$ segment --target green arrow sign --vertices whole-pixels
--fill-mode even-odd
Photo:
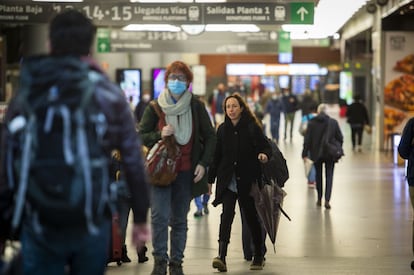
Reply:
[[[314,22],[314,3],[312,2],[293,2],[295,3],[290,3],[290,9],[291,13],[290,16],[291,20],[290,24],[313,24]]]
[[[290,34],[289,32],[281,31],[279,31],[278,34],[278,41],[279,43],[278,48],[278,52],[281,53],[291,53],[292,51],[292,47],[291,43]]]
[[[110,52],[111,51],[110,42],[110,30],[106,29],[98,29],[97,34],[97,42],[96,44],[97,48],[97,52],[100,53]]]

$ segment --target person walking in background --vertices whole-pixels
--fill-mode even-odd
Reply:
[[[285,123],[284,140],[286,140],[288,135],[287,128],[288,130],[288,124],[290,124],[290,139],[292,142],[293,134],[293,130],[295,114],[298,109],[298,100],[296,96],[292,94],[290,90],[287,88],[285,88],[284,91],[282,98],[283,105],[285,118]]]
[[[414,118],[411,118],[406,124],[403,130],[400,142],[398,146],[398,150],[399,154],[403,159],[408,160],[408,164],[406,170],[406,178],[409,189],[410,200],[413,211],[414,211],[414,146],[413,142],[414,136]],[[411,249],[414,256],[414,221],[413,219],[412,228],[412,235],[411,244],[412,242]],[[414,260],[411,263],[411,269],[414,270]]]
[[[235,206],[237,199],[240,206],[243,210],[252,236],[255,248],[255,254],[250,267],[251,270],[263,270],[264,260],[262,248],[263,244],[262,230],[253,197],[250,196],[250,192],[253,182],[259,179],[261,173],[260,162],[266,163],[271,155],[271,148],[264,135],[259,122],[252,112],[247,104],[239,94],[236,93],[227,97],[224,102],[225,112],[225,118],[224,123],[220,125],[217,131],[217,143],[214,156],[214,160],[209,169],[208,176],[208,182],[212,185],[217,177],[215,199],[213,202],[214,207],[222,203],[222,212],[220,220],[219,237],[219,256],[213,259],[212,266],[222,272],[227,272],[226,258],[228,245],[230,241],[231,229],[235,213]]]
[[[142,95],[142,97],[138,104],[136,106],[134,112],[134,114],[137,124],[139,124],[142,118],[144,111],[146,107],[149,103],[151,99],[151,95],[149,91],[147,90],[145,90]]]
[[[129,217],[131,206],[131,197],[128,191],[123,184],[124,178],[124,173],[122,170],[122,161],[120,153],[118,150],[114,150],[112,154],[111,162],[110,177],[112,182],[116,182],[122,186],[116,187],[119,189],[118,194],[117,209],[119,216],[119,225],[121,232],[121,241],[122,245],[121,258],[121,262],[126,263],[132,262],[128,255],[127,247],[126,242],[126,235]],[[145,245],[141,248],[137,249],[138,263],[143,263],[149,260],[146,254],[147,248]]]
[[[330,210],[331,206],[330,203],[333,181],[333,177],[335,161],[329,157],[323,149],[324,145],[323,143],[325,139],[336,139],[342,146],[343,142],[343,136],[339,127],[338,122],[334,119],[329,117],[326,113],[327,106],[324,104],[320,104],[317,109],[318,115],[309,121],[303,145],[302,155],[302,159],[309,158],[314,162],[316,173],[317,205],[319,208],[322,204],[323,192],[323,180],[322,178],[323,164],[325,164],[325,208]]]
[[[353,103],[347,107],[346,118],[347,116],[347,122],[350,124],[351,130],[352,149],[354,152],[357,148],[358,153],[362,151],[362,144],[364,125],[370,125],[369,117],[368,116],[368,111],[365,105],[363,104],[359,95],[355,95]]]
[[[99,177],[92,165],[83,164],[81,180],[70,172],[81,162],[93,155],[81,156],[89,148],[101,151],[104,158],[94,159],[94,165],[109,164],[111,151],[118,149],[124,158],[123,165],[126,181],[131,195],[134,223],[132,234],[133,242],[137,248],[141,248],[150,235],[146,222],[149,205],[149,195],[142,157],[139,151],[141,144],[128,103],[118,85],[111,83],[109,79],[90,56],[90,52],[96,29],[91,20],[82,13],[71,9],[57,14],[49,24],[49,36],[50,54],[26,58],[22,65],[19,91],[8,107],[4,130],[5,134],[1,150],[2,160],[12,157],[9,153],[14,150],[13,156],[18,156],[23,145],[17,145],[13,139],[13,128],[9,125],[26,115],[27,106],[22,104],[24,93],[31,99],[32,111],[37,113],[36,104],[45,104],[48,111],[56,110],[55,105],[60,106],[61,117],[51,119],[55,122],[47,135],[42,133],[41,118],[37,122],[40,126],[33,131],[37,146],[49,146],[49,151],[39,154],[35,167],[28,168],[29,187],[26,191],[24,214],[22,220],[20,237],[23,260],[23,275],[48,275],[63,274],[66,268],[69,274],[104,274],[107,262],[111,224],[111,215],[107,193],[102,204],[82,207],[74,202],[68,203],[67,198],[71,192],[62,192],[60,183],[65,182],[70,191],[79,190],[79,201],[83,196],[87,197],[87,190],[83,194],[80,189],[92,188],[105,183],[94,177],[91,182],[87,178],[88,173]],[[71,153],[76,162],[72,166],[67,148],[63,159],[61,144],[42,144],[42,137],[65,137],[65,128],[59,127],[66,118],[72,114],[68,107],[68,100],[78,105],[85,102],[79,95],[89,94],[90,107],[99,109],[100,121],[107,121],[100,136],[86,136],[88,145]],[[0,243],[3,243],[11,224],[4,213],[12,213],[14,190],[10,186],[8,180],[13,177],[6,168],[7,162],[1,163],[0,191]],[[38,207],[44,202],[52,203],[54,207]],[[63,209],[72,215],[57,213],[56,208]],[[56,165],[49,165],[52,157],[56,158]],[[86,134],[78,128],[77,133],[85,138]],[[44,194],[40,200],[34,200],[39,193]],[[92,215],[87,225],[88,214]],[[97,199],[94,192],[91,199]],[[48,197],[50,193],[54,194],[53,198]],[[72,187],[80,184],[78,189]]]
[[[197,209],[195,213],[194,212],[194,217],[199,217],[203,216],[203,210],[205,215],[209,214],[208,204],[210,197],[210,192],[209,192],[194,198],[194,199],[196,206]]]
[[[313,112],[314,113],[315,113],[318,105],[317,101],[314,98],[310,90],[308,89],[306,89],[304,93],[303,97],[300,103],[299,102],[299,106],[301,110],[302,117],[303,117]]]
[[[169,264],[169,275],[184,275],[182,266],[187,238],[187,218],[192,198],[208,192],[207,177],[206,170],[213,158],[216,141],[215,131],[211,123],[203,102],[196,98],[188,89],[193,79],[193,74],[188,65],[180,61],[175,61],[167,66],[165,77],[166,88],[160,95],[157,101],[165,117],[166,124],[160,131],[158,127],[159,117],[151,104],[145,109],[143,117],[139,126],[139,131],[142,137],[144,145],[150,148],[162,138],[173,135],[181,151],[180,159],[176,169],[178,173],[176,179],[169,185],[165,187],[152,186],[151,199],[151,218],[153,234],[152,242],[153,246],[154,266],[151,275],[165,275]],[[168,245],[169,233],[170,226],[170,246]],[[166,251],[170,247],[170,254]]]
[[[217,128],[224,120],[224,116],[223,105],[224,100],[228,94],[226,91],[226,86],[222,83],[217,84],[217,88],[213,91],[212,98],[210,101],[211,103],[211,111],[214,118],[214,121]]]
[[[272,138],[277,144],[279,141],[279,136],[280,116],[281,114],[284,110],[284,105],[281,98],[281,94],[280,91],[276,91],[272,94],[271,98],[267,103],[265,110],[265,114],[269,114],[270,118],[270,132],[272,136]]]
[[[306,136],[306,134],[308,126],[310,120],[317,116],[317,105],[315,100],[314,105],[309,105],[308,110],[308,112],[304,115],[302,117],[300,128],[300,133],[304,136]],[[308,185],[308,187],[312,188],[315,187],[316,183],[316,171],[315,166],[316,165],[312,164],[307,175]],[[307,159],[304,159],[304,166],[309,165],[310,161],[309,163]],[[308,159],[310,157],[309,153],[308,155]],[[305,168],[305,171],[307,171],[307,168]]]

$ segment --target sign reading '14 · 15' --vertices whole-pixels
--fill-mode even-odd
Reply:
[[[77,3],[52,4],[50,3],[36,3],[20,0],[15,0],[0,5],[0,22],[41,23],[47,23],[55,15],[65,9],[74,9],[81,10],[99,26],[122,26],[133,23],[140,24],[158,24],[162,23],[181,24],[224,24],[228,23],[247,24],[271,24],[275,25],[288,23],[299,24],[312,24],[314,15],[314,2],[273,3],[264,3],[251,1],[251,3],[188,3],[190,4],[176,3],[149,4],[143,3],[119,3],[112,1],[103,1],[99,4]]]

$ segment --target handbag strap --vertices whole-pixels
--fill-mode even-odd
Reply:
[[[159,118],[159,120],[158,127],[160,131],[164,125],[166,125],[165,115],[162,110],[157,101],[156,100],[152,100],[151,102],[150,100],[150,104],[153,108],[155,112]]]
[[[163,138],[163,140],[167,148],[167,151],[170,158],[175,157],[180,155],[180,152],[175,138],[174,135],[170,135],[172,136],[167,136]],[[150,104],[159,118],[158,127],[160,131],[161,131],[164,126],[166,125],[165,114],[162,110],[157,101],[156,100],[152,100],[151,102],[150,100]]]

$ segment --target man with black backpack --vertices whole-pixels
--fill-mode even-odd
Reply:
[[[141,145],[128,104],[119,88],[109,80],[97,65],[88,57],[96,29],[86,16],[76,10],[67,10],[55,16],[49,27],[50,55],[26,58],[22,65],[20,85],[16,96],[11,102],[7,111],[1,151],[2,156],[0,188],[0,250],[7,238],[19,238],[22,244],[23,266],[24,274],[37,275],[66,274],[64,269],[69,269],[69,274],[104,274],[108,253],[111,228],[111,211],[116,202],[116,185],[109,182],[110,152],[117,148],[123,157],[122,166],[131,197],[134,221],[132,236],[134,244],[140,249],[148,239],[149,231],[146,222],[149,205],[147,182],[140,149]]]

